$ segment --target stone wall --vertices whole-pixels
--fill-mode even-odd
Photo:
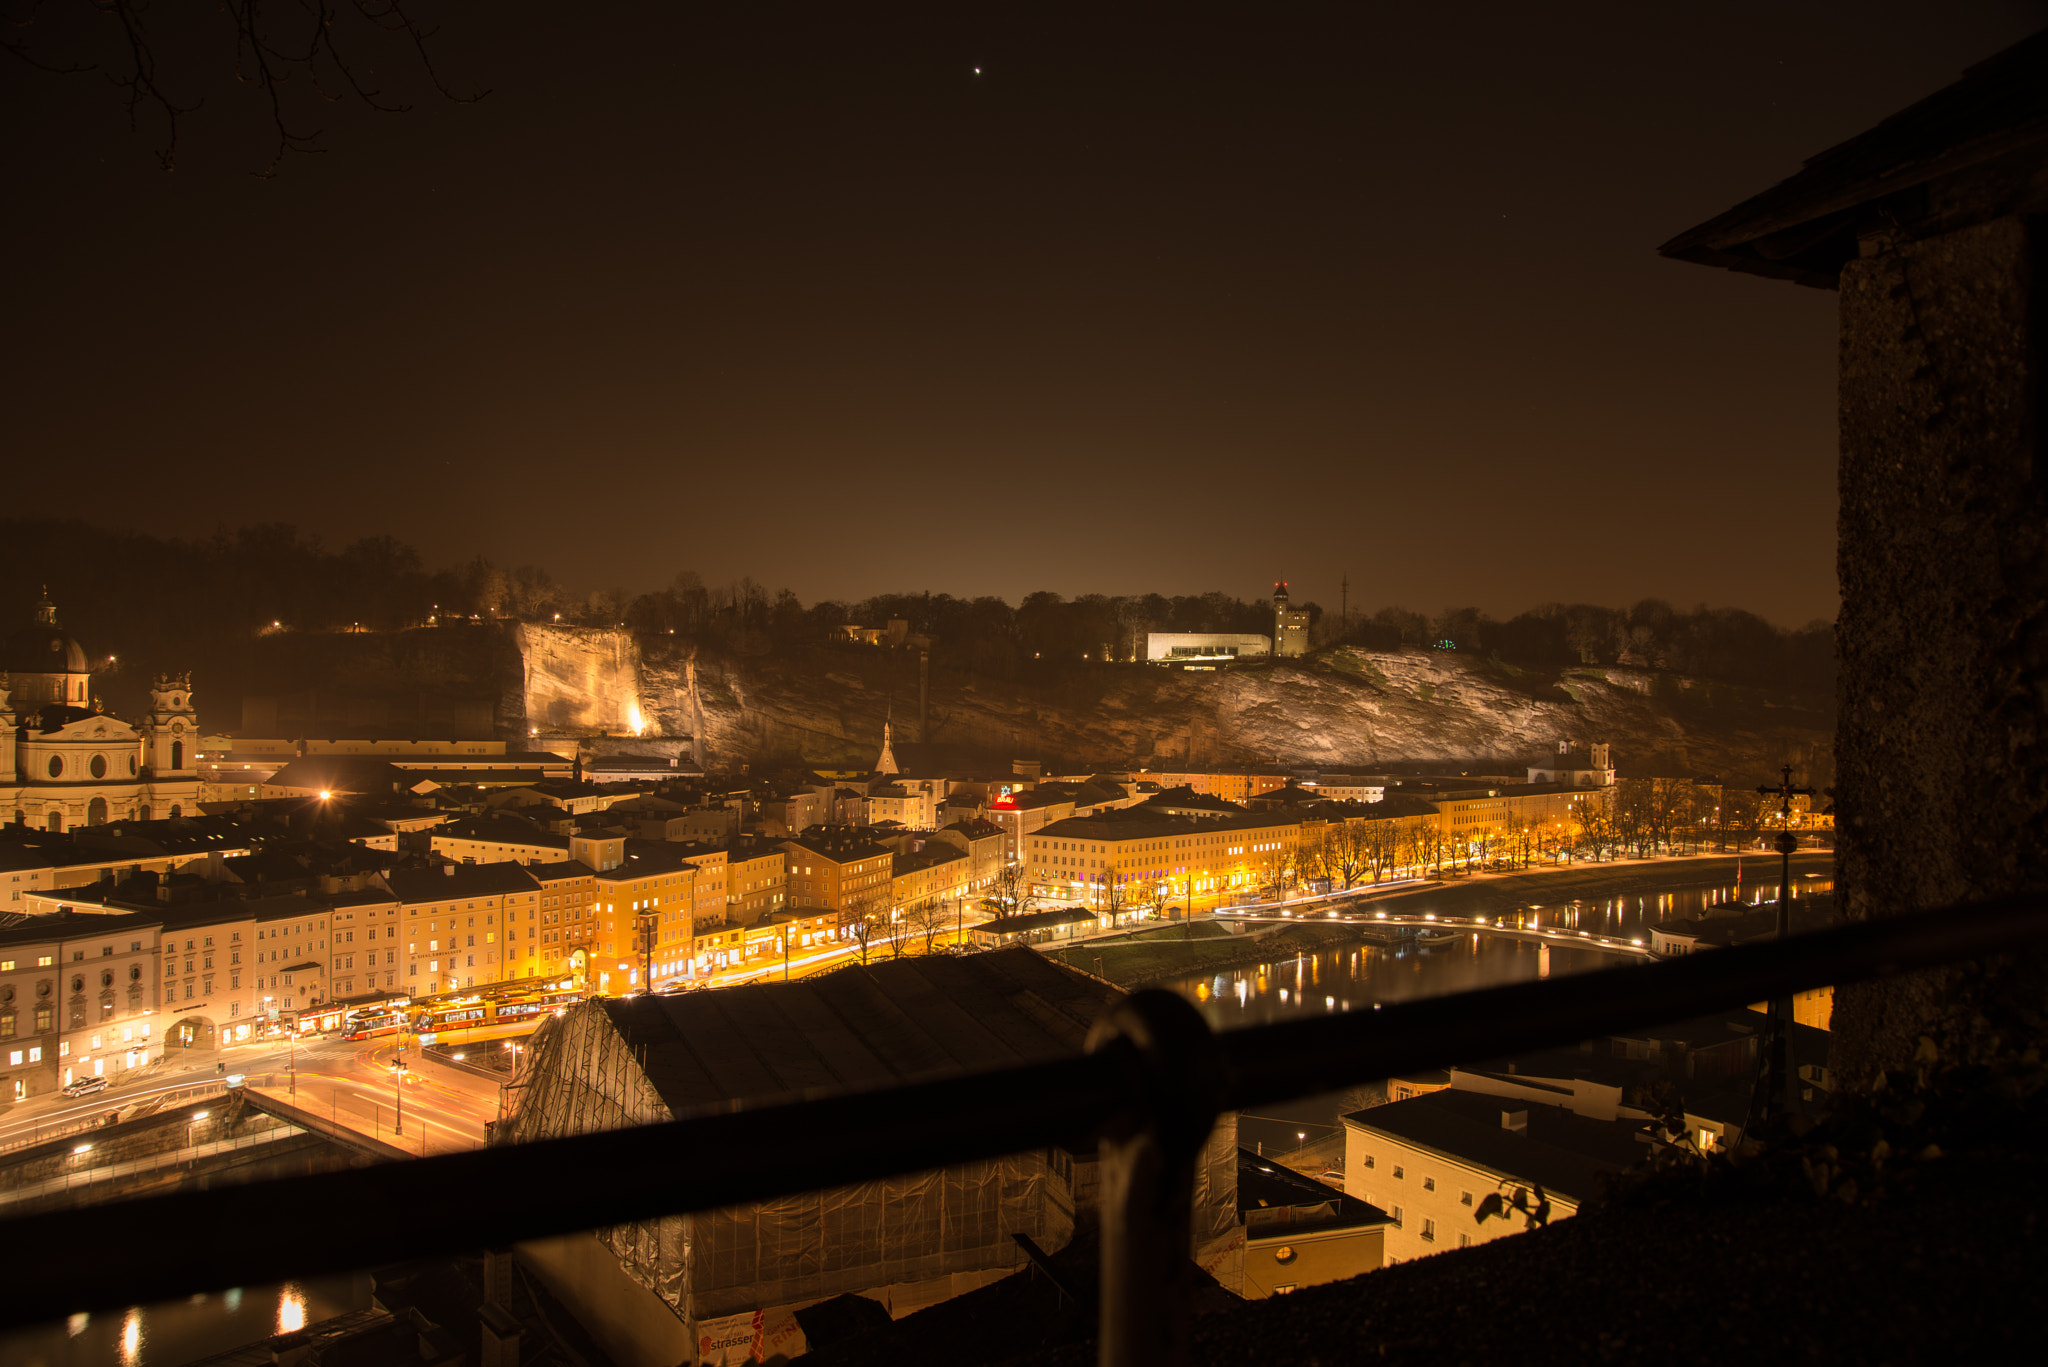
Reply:
[[[1837,788],[1840,895],[1849,918],[1897,913],[2048,884],[2048,775],[2044,775],[2042,720],[2048,697],[2048,501],[2040,461],[2042,225],[2015,216],[1892,248],[1849,263],[1840,278],[1840,574]],[[1837,998],[1834,1069],[1852,1087],[1905,1060],[1953,987],[1952,973],[1846,988]]]

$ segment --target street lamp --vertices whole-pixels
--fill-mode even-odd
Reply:
[[[394,1135],[402,1135],[402,1082],[405,1066],[401,1052],[392,1062],[391,1067],[394,1079],[395,1112]]]

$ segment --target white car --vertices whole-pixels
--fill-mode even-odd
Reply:
[[[63,1095],[70,1097],[79,1097],[105,1090],[110,1084],[110,1080],[104,1076],[89,1076],[77,1079],[62,1088]]]

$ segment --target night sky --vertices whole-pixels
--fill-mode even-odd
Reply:
[[[289,521],[334,543],[385,531],[418,544],[431,567],[472,557],[545,565],[572,585],[652,587],[691,567],[712,583],[744,575],[810,600],[887,591],[1258,593],[1280,576],[1333,610],[1348,570],[1352,605],[1517,611],[1548,599],[1737,604],[1790,624],[1834,615],[1834,295],[1662,261],[1653,249],[2048,21],[2043,4],[1270,5],[1116,18],[1054,5],[802,6],[449,6],[433,53],[452,88],[492,92],[477,105],[445,103],[389,62],[412,113],[308,109],[329,151],[254,178],[269,156],[260,112],[228,78],[230,43],[170,43],[166,75],[209,100],[183,127],[180,169],[165,175],[104,81],[5,68],[5,358],[11,509],[186,536],[246,521]]]

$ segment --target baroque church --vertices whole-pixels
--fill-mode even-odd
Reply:
[[[188,676],[158,676],[153,685],[150,711],[133,724],[104,713],[91,695],[88,657],[76,639],[58,625],[55,605],[46,598],[39,604],[36,623],[9,634],[0,648],[0,794],[0,817],[19,825],[55,832],[125,820],[146,820],[197,814],[199,739]]]

